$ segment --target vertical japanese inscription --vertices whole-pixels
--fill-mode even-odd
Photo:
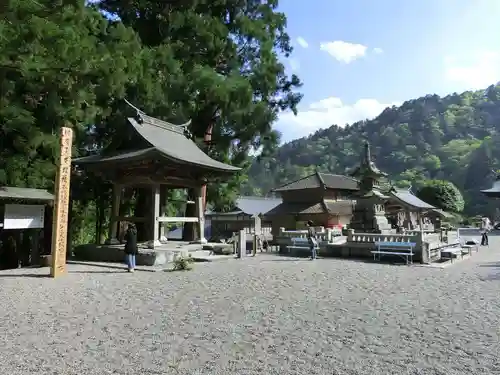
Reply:
[[[52,247],[51,251],[52,257],[51,276],[55,278],[66,272],[66,253],[67,249],[68,213],[70,188],[71,168],[71,161],[72,139],[73,134],[72,129],[64,127],[61,129],[60,142],[60,158],[57,168],[55,186],[55,196],[53,220],[52,235]]]

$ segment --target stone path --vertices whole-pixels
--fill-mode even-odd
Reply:
[[[500,372],[500,339],[498,331],[500,312],[500,241],[493,239],[490,248],[444,269],[398,266],[333,259],[312,261],[263,255],[254,258],[195,264],[194,270],[186,272],[142,272],[130,274],[122,270],[74,265],[69,266],[69,274],[57,281],[43,277],[47,269],[0,271],[0,338],[2,373],[9,374],[312,374],[447,374],[492,374]]]

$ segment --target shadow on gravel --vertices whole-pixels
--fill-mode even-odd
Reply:
[[[288,262],[307,261],[312,261],[308,258],[279,258],[275,259],[271,259],[259,260],[264,263],[267,262]],[[321,259],[316,259],[319,260]]]
[[[401,262],[398,258],[392,259],[389,257],[380,261],[375,261],[371,258],[342,257],[329,256],[323,257],[319,256],[315,261],[334,261],[336,260],[341,261],[361,263],[366,263],[375,265],[394,266],[403,266],[407,267],[412,265],[408,265],[404,262]],[[293,257],[285,255],[277,255],[276,259],[269,259],[261,260],[261,262],[288,262],[307,261],[311,262],[310,257],[300,257],[302,256]]]
[[[8,278],[6,277],[15,278],[48,278],[51,276],[48,274],[2,274],[0,271],[0,278]]]
[[[13,274],[9,273],[3,274],[0,271],[0,279],[3,278],[50,278],[50,274],[28,274],[30,273],[22,274],[18,274],[20,273]],[[124,273],[128,273],[125,269],[123,272],[113,271],[69,271],[66,273],[71,274],[115,274],[119,275]]]
[[[119,274],[128,273],[127,270],[122,270],[124,271],[119,272],[121,271],[68,271],[68,274]]]
[[[486,276],[481,276],[478,278],[482,281],[499,281],[500,279],[500,263],[498,262],[491,262],[493,263],[488,263],[480,264],[479,267],[483,268],[487,268],[498,269],[493,272],[489,274]]]
[[[490,263],[480,264],[479,267],[483,267],[496,268],[500,268],[500,263],[496,262],[497,263]]]

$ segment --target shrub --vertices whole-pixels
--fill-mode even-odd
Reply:
[[[448,212],[452,212],[457,213],[463,211],[464,207],[464,200],[461,193],[455,185],[449,181],[437,180],[426,181],[426,184],[415,195],[427,203]]]
[[[191,270],[192,268],[192,264],[194,261],[190,254],[187,258],[182,256],[175,259],[173,263],[174,265],[173,269],[174,271],[178,271]]]

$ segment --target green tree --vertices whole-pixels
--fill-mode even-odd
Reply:
[[[417,196],[424,201],[436,207],[449,212],[461,212],[464,208],[464,200],[458,188],[452,182],[441,180],[431,180],[426,182],[424,186],[417,191]]]
[[[132,2],[125,0],[101,0],[98,5],[105,11],[118,17],[126,25],[134,28],[145,45],[155,51],[162,51],[177,63],[178,69],[167,74],[159,68],[159,75],[165,78],[163,103],[170,101],[170,109],[160,105],[150,109],[150,114],[167,119],[192,119],[190,130],[194,139],[214,158],[243,168],[243,172],[236,175],[226,183],[208,185],[207,199],[215,208],[226,209],[232,206],[240,188],[245,182],[247,169],[250,165],[249,150],[262,148],[264,154],[270,153],[278,144],[279,134],[271,128],[281,112],[287,110],[295,112],[302,95],[295,91],[302,85],[296,75],[287,76],[280,56],[288,57],[293,52],[286,29],[286,16],[277,11],[278,0],[263,1],[258,0],[182,1],[141,0]],[[189,238],[194,227],[191,223],[184,226],[184,238]],[[193,207],[188,205],[186,216],[193,216]]]
[[[53,189],[55,166],[59,149],[58,134],[62,126],[72,127],[75,135],[73,152],[75,156],[101,147],[104,142],[97,134],[95,125],[97,120],[108,117],[115,102],[124,97],[127,87],[137,81],[137,73],[141,71],[141,45],[133,30],[120,23],[111,23],[96,9],[85,6],[84,0],[62,1],[41,1],[27,0],[7,2],[7,6],[0,8],[0,185],[22,186]],[[72,185],[82,200],[72,208],[85,217],[97,211],[90,192],[96,191],[97,181],[83,175],[75,178]],[[83,220],[72,222],[71,228],[76,231],[75,235],[83,237],[78,226],[89,224]],[[107,187],[102,186],[99,190],[104,199]],[[102,199],[102,205],[107,204],[106,200]]]
[[[152,114],[162,117],[192,118],[191,130],[194,137],[214,158],[247,168],[251,160],[248,156],[250,149],[263,147],[264,153],[268,153],[277,145],[278,135],[271,127],[281,111],[290,110],[294,111],[302,96],[295,90],[302,86],[297,76],[287,76],[279,56],[287,57],[293,52],[286,29],[286,16],[277,11],[278,0],[263,2],[259,0],[233,1],[177,1],[143,0],[132,2],[124,0],[102,0],[98,5],[104,10],[119,17],[125,25],[129,25],[136,30],[144,44],[157,51],[163,51],[177,62],[179,69],[165,76],[164,94],[160,98],[171,102],[171,108],[159,107],[151,108]],[[231,195],[244,180],[244,175],[240,174],[226,184],[214,184],[209,187],[209,198],[215,205],[228,206],[227,202],[216,202],[222,198]]]

